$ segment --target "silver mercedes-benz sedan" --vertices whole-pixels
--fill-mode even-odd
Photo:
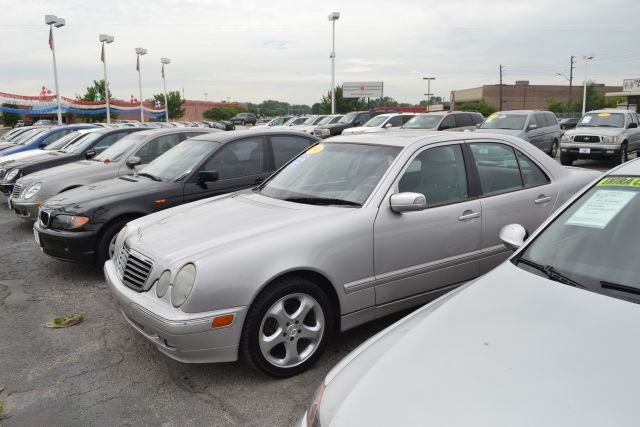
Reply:
[[[521,225],[514,224],[504,227],[501,236],[506,246],[517,250],[510,259],[486,275],[425,306],[368,340],[335,366],[318,388],[299,426],[491,426],[601,426],[634,427],[639,425],[640,413],[637,403],[640,381],[635,365],[640,358],[640,269],[637,252],[640,235],[640,159],[617,168],[587,187],[523,243],[526,232]]]
[[[130,222],[117,237],[115,257],[103,267],[111,290],[128,323],[167,355],[182,362],[217,362],[237,360],[239,353],[255,368],[272,376],[287,376],[302,372],[317,360],[331,335],[404,308],[423,304],[490,270],[509,255],[497,236],[504,225],[517,222],[534,231],[560,204],[600,173],[579,169],[566,169],[523,140],[507,136],[451,132],[416,135],[397,133],[337,137],[307,149],[255,189],[188,204]]]

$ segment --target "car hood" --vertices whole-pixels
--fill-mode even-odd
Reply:
[[[0,143],[0,151],[2,151],[17,147],[19,146],[19,145],[9,142],[2,142],[4,143]]]
[[[525,130],[523,130],[501,129],[475,129],[474,132],[481,133],[486,133],[501,134],[513,136],[518,137],[520,137],[525,134]]]
[[[377,133],[387,131],[387,129],[379,127],[371,127],[359,126],[361,127],[356,127],[347,129],[342,133],[345,135],[351,134],[370,133]]]
[[[365,343],[364,350],[357,349],[328,374],[322,407],[321,424],[340,426],[358,425],[507,426],[566,426],[637,425],[640,414],[636,400],[640,387],[640,376],[635,368],[640,356],[640,344],[637,338],[640,328],[640,309],[638,305],[554,282],[520,269],[508,261],[492,271],[435,308],[427,306]]]
[[[265,238],[273,232],[290,233],[293,226],[297,224],[312,224],[316,227],[321,225],[317,223],[321,217],[329,218],[350,213],[355,209],[349,208],[305,205],[266,197],[248,190],[172,208],[160,213],[145,217],[130,223],[133,240],[133,247],[155,260],[161,259],[168,264],[183,259],[195,261],[202,257],[211,255],[213,250],[222,247],[228,248],[233,244],[254,243],[256,238]],[[138,227],[142,233],[143,239],[137,239]]]
[[[598,127],[576,127],[576,128],[569,130],[565,133],[565,136],[578,135],[576,134],[585,135],[597,135],[614,136],[622,134],[625,130],[622,128]]]
[[[47,195],[46,190],[52,183],[61,184],[75,185],[76,181],[84,183],[93,176],[103,173],[108,169],[117,171],[120,165],[117,163],[111,163],[107,164],[100,162],[88,160],[82,160],[75,162],[46,169],[30,174],[19,180],[21,184],[26,185],[37,182],[43,182],[43,188],[42,193]],[[57,194],[57,190],[56,192],[52,194]]]
[[[47,151],[38,149],[14,154],[0,160],[0,168],[20,168],[26,165],[32,165],[41,162],[45,162],[56,159],[71,158],[73,155],[59,151]]]
[[[44,150],[37,149],[18,153],[11,154],[0,158],[0,168],[12,168],[14,163],[21,162],[27,159],[31,160],[32,159],[47,153],[48,152]]]

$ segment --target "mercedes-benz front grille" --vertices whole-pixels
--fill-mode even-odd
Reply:
[[[16,183],[13,188],[13,190],[11,196],[13,199],[19,198],[23,188],[21,184],[18,184]]]
[[[577,135],[573,137],[573,142],[596,143],[597,143],[601,142],[599,136],[591,135]]]
[[[128,249],[123,245],[115,260],[119,276],[125,285],[139,292],[143,290],[153,266],[153,262],[147,258],[133,251]]]

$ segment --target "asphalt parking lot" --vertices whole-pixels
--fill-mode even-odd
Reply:
[[[0,196],[0,260],[0,402],[3,407],[0,417],[2,425],[199,425],[243,425],[280,426],[291,425],[301,416],[317,384],[334,364],[359,344],[400,317],[396,315],[355,329],[335,338],[318,364],[310,372],[285,380],[275,380],[256,373],[242,363],[210,365],[185,365],[169,359],[127,325],[115,308],[101,272],[97,269],[59,262],[44,256],[34,242],[31,225],[13,217]],[[43,326],[55,315],[86,313],[86,321],[66,329],[48,329]],[[574,165],[602,170],[608,170],[606,162],[578,161]]]

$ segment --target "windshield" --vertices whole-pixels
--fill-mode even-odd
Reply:
[[[103,133],[88,133],[85,137],[64,148],[63,151],[70,154],[79,154],[84,152],[88,148],[97,140],[103,136]]]
[[[279,126],[284,124],[287,119],[283,117],[279,117],[274,119],[269,123],[269,126]]]
[[[16,144],[23,145],[31,140],[31,139],[36,137],[48,130],[49,129],[45,129],[39,128],[41,129],[33,129],[26,132],[18,136],[18,137],[11,141],[12,143]]]
[[[282,169],[259,190],[264,195],[269,197],[303,203],[322,204],[322,200],[331,201],[323,204],[361,205],[366,201],[378,182],[400,151],[400,148],[384,146],[346,143],[335,143],[333,144],[320,144],[310,148]]]
[[[164,181],[172,181],[187,176],[199,162],[216,148],[219,146],[219,143],[213,143],[208,140],[188,139],[177,145],[153,161],[147,166],[141,170],[139,174],[143,176],[146,174],[153,179]]]
[[[623,128],[625,120],[624,119],[624,114],[616,113],[611,113],[603,112],[601,113],[589,113],[584,115],[580,121],[577,126],[580,127],[606,127]]]
[[[316,124],[321,125],[322,125],[330,123],[332,119],[333,119],[337,116],[327,116],[325,117]]]
[[[438,123],[442,120],[443,116],[441,115],[417,115],[410,119],[401,127],[405,129],[432,129],[437,127]]]
[[[349,124],[353,122],[358,114],[357,112],[352,112],[343,116],[338,122],[338,123],[343,124]]]
[[[524,262],[531,261],[542,266],[552,266],[554,271],[559,273],[592,291],[616,297],[640,302],[640,265],[637,261],[637,251],[640,234],[637,219],[640,214],[640,177],[631,177],[610,176],[602,179],[552,222],[529,246],[521,255],[512,261],[528,271],[529,267]],[[523,262],[519,262],[518,258],[523,258]]]
[[[304,125],[313,125],[319,118],[315,116],[311,116],[313,117],[309,117],[301,124]]]
[[[135,146],[140,142],[146,139],[149,136],[138,133],[134,133],[127,136],[118,141],[104,151],[96,157],[92,160],[110,162],[119,160]]]
[[[527,118],[526,114],[509,114],[499,113],[497,114],[492,114],[484,121],[480,127],[482,129],[496,129],[519,130],[524,130],[525,124]]]
[[[377,127],[381,126],[384,122],[390,118],[390,116],[381,115],[372,118],[363,125],[365,127]]]

